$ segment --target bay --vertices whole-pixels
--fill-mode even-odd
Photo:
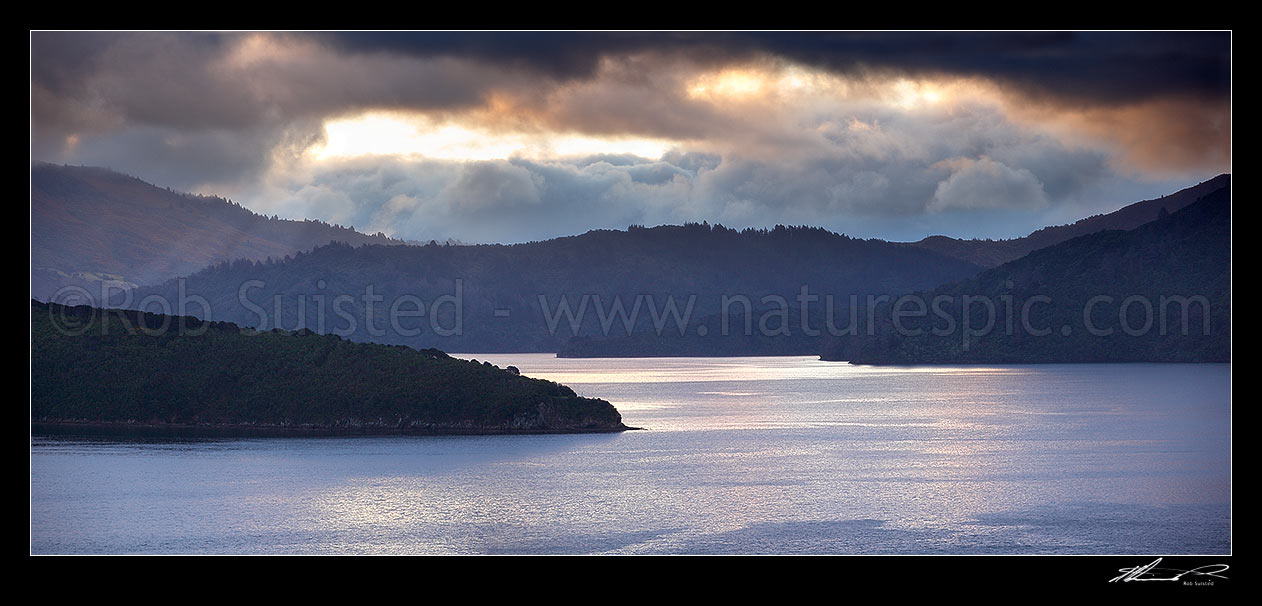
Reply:
[[[811,357],[727,358],[559,359],[547,354],[456,354],[564,383],[581,394],[611,400],[635,430],[618,434],[147,441],[31,438],[31,552],[38,553],[709,554],[1225,554],[1231,552],[1231,377],[1229,364],[1125,364],[875,367],[823,362]]]

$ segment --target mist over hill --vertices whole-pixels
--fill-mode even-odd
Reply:
[[[641,330],[629,335],[580,336],[568,341],[558,354],[565,357],[767,355],[808,355],[823,352],[827,359],[844,359],[855,345],[840,336],[850,334],[869,324],[875,324],[877,309],[888,313],[889,305],[881,307],[883,292],[870,291],[859,296],[831,300],[802,298],[793,300],[788,307],[764,306],[749,313],[742,310],[699,318],[687,332],[676,334]],[[1034,253],[1039,250],[1081,236],[1109,230],[1127,231],[1164,217],[1207,197],[1220,196],[1230,197],[1230,174],[1221,176],[1170,195],[1131,204],[1111,213],[1093,216],[1068,225],[1047,227],[1022,238],[1007,240],[962,240],[938,236],[905,245],[934,251],[989,267]],[[1104,288],[1084,276],[1069,276],[1067,280],[1088,280],[1078,286]]]
[[[1231,179],[1230,174],[1224,174],[1199,184],[1159,198],[1137,202],[1112,212],[1082,219],[1071,224],[1045,227],[1024,237],[1001,240],[964,240],[941,235],[931,236],[909,244],[989,267],[993,267],[1019,258],[1034,251],[1077,237],[1106,230],[1130,230],[1185,207],[1218,190],[1230,187]]]
[[[178,193],[104,168],[63,166],[40,162],[31,166],[31,267],[32,297],[45,301],[60,287],[74,285],[97,294],[103,281],[119,288],[154,283],[195,272],[223,260],[282,258],[335,240],[355,244],[402,244],[382,234],[366,235],[349,228],[313,220],[298,221],[262,216],[224,198]]]
[[[821,358],[859,363],[903,364],[946,363],[1145,362],[1230,362],[1231,352],[1231,201],[1230,188],[1223,186],[1190,205],[1130,231],[1106,230],[1066,241],[981,273],[975,278],[886,301],[874,309],[875,322],[853,333],[827,339]]]
[[[976,276],[980,270],[1086,235],[1134,229],[1215,195],[1230,197],[1230,175],[1223,175],[1185,190],[1012,240],[960,240],[936,236],[912,244],[858,239],[818,228],[798,226],[738,230],[706,223],[593,231],[580,235],[514,245],[418,245],[312,220],[296,221],[262,216],[222,198],[176,193],[106,169],[39,164],[32,166],[32,298],[45,299],[64,286],[77,286],[87,299],[72,301],[191,315],[265,329],[310,330],[357,340],[457,351],[557,352],[563,356],[730,355],[803,355],[822,351],[834,358],[854,348],[831,338],[880,306],[880,298],[920,292]],[[1090,282],[1094,276],[1076,275],[1064,279]]]

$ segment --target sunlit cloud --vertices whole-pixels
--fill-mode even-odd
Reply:
[[[830,73],[791,63],[779,62],[774,64],[722,69],[698,74],[686,84],[686,98],[692,101],[709,103],[721,111],[724,106],[735,108],[756,103],[790,104],[780,111],[828,107],[857,106],[874,104],[904,111],[917,111],[963,103],[1002,104],[1002,93],[994,86],[974,78],[946,77],[913,79],[891,74],[871,74],[846,78]]]
[[[750,69],[729,69],[716,73],[706,74],[696,79],[688,88],[689,95],[694,98],[740,98],[758,95],[764,92],[771,83],[770,79],[766,75]]]
[[[931,84],[916,82],[908,80],[900,80],[892,84],[895,91],[898,105],[905,109],[912,109],[926,104],[933,105],[943,100],[943,94]]]
[[[106,166],[176,189],[225,195],[259,211],[367,226],[404,238],[510,242],[629,225],[709,220],[739,227],[804,222],[863,237],[917,239],[934,232],[967,237],[1010,237],[1172,191],[1230,169],[1230,89],[1221,67],[1230,47],[1217,37],[1176,34],[864,34],[511,34],[505,33],[320,35],[304,33],[55,32],[32,35],[32,156],[37,160]]]
[[[658,158],[678,143],[662,139],[592,136],[570,133],[539,132],[527,133],[494,131],[453,122],[439,123],[423,115],[409,115],[397,113],[371,112],[351,117],[334,119],[324,122],[325,140],[309,149],[310,156],[316,160],[362,156],[412,156],[429,160],[484,161],[516,157],[537,158],[559,158],[600,154],[628,154],[645,158]]]
[[[850,95],[850,86],[844,79],[824,72],[785,62],[767,63],[740,67],[709,70],[695,74],[684,84],[685,98],[690,101],[717,106],[728,104],[741,104],[775,102],[804,103],[822,99],[843,100]]]
[[[423,158],[455,160],[488,160],[507,157],[529,145],[522,136],[501,136],[491,137],[477,131],[454,124],[432,124],[423,118],[407,118],[390,114],[370,113],[354,117],[329,120],[324,123],[326,141],[310,150],[316,160],[371,155],[415,155]]]
[[[1115,106],[1065,109],[1036,103],[1010,103],[1008,107],[1014,120],[1027,124],[1037,125],[1060,138],[1081,145],[1113,150],[1113,169],[1139,175],[1192,175],[1231,171],[1231,109],[1229,101],[1218,101],[1186,96],[1163,98]]]

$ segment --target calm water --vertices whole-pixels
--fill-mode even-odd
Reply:
[[[987,367],[859,367],[804,358],[569,360],[541,354],[464,356],[519,367],[524,375],[553,379],[615,403],[627,424],[647,429],[613,435],[268,439],[151,443],[33,439],[31,451],[31,551],[35,553],[599,553],[1230,554],[1230,365],[1070,365]]]

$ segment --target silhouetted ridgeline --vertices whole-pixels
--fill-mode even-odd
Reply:
[[[32,296],[45,301],[60,287],[70,285],[99,293],[101,281],[127,285],[155,283],[197,271],[218,261],[245,258],[259,260],[278,258],[334,241],[384,244],[403,243],[380,234],[368,236],[349,228],[312,220],[298,221],[264,217],[223,198],[178,193],[102,168],[61,166],[38,162],[31,167],[31,248]]]
[[[556,352],[564,356],[655,356],[800,355],[838,348],[823,341],[868,314],[869,298],[920,291],[971,277],[984,268],[1073,237],[1109,229],[1129,229],[1177,211],[1203,195],[1231,191],[1228,174],[1174,194],[1012,240],[986,241],[933,237],[914,244],[855,239],[819,228],[783,226],[768,230],[736,230],[706,223],[594,231],[575,236],[516,245],[416,246],[315,221],[289,221],[262,217],[223,199],[174,193],[107,170],[38,164],[32,167],[32,297],[43,300],[57,286],[76,285],[91,304],[188,315],[265,329],[308,330],[359,341],[437,348],[449,351]],[[134,284],[179,274],[191,275],[102,297],[102,283]],[[83,299],[58,298],[56,302],[83,303]]]
[[[619,412],[607,401],[577,396],[571,389],[557,383],[520,376],[514,370],[452,358],[440,351],[350,342],[328,334],[245,331],[234,324],[128,311],[63,306],[32,301],[31,418],[33,429],[79,426],[192,426],[223,429],[233,433],[415,433],[422,434],[596,432],[625,430]]]
[[[1036,250],[1057,244],[1073,238],[1106,230],[1130,230],[1185,207],[1223,188],[1230,190],[1230,174],[1223,174],[1202,183],[1156,199],[1137,202],[1110,213],[1092,216],[1071,224],[1045,227],[1024,237],[1004,240],[965,240],[942,236],[932,236],[910,244],[987,267],[993,267],[1019,258]]]
[[[563,357],[688,356],[745,355],[807,355],[819,353],[828,336],[845,333],[865,322],[870,304],[868,295],[903,294],[875,289],[867,292],[849,291],[860,295],[856,300],[844,295],[829,301],[824,297],[803,300],[788,296],[788,306],[767,306],[762,301],[756,301],[750,314],[737,307],[732,311],[699,318],[683,333],[642,329],[630,335],[616,331],[606,335],[582,335],[569,340],[557,353]],[[1161,198],[1134,203],[1111,213],[1090,217],[1071,224],[1044,228],[1022,238],[1003,240],[961,240],[940,236],[900,245],[929,250],[987,267],[992,267],[1072,238],[1111,229],[1129,230],[1181,209],[1207,195],[1221,190],[1230,195],[1230,174],[1221,176]],[[754,322],[752,332],[743,321],[750,317]],[[944,276],[943,283],[956,280]]]
[[[791,307],[804,286],[819,300],[813,306],[822,309],[825,294],[845,302],[849,293],[899,293],[973,276],[980,267],[928,251],[877,240],[858,240],[817,228],[779,226],[770,230],[736,230],[705,224],[594,231],[582,235],[517,245],[427,246],[328,245],[286,261],[269,263],[235,262],[216,265],[187,278],[136,291],[129,301],[113,300],[111,306],[137,306],[152,294],[178,312],[177,301],[198,298],[206,304],[188,303],[182,313],[200,315],[255,327],[305,328],[357,340],[440,348],[449,351],[511,351],[558,352],[572,337],[599,337],[648,331],[665,335],[694,334],[699,322],[728,308],[739,311],[764,309],[778,300]],[[818,352],[818,340],[807,351]]]
[[[821,358],[862,363],[1196,362],[1230,362],[1230,267],[1231,201],[1229,188],[1220,188],[1194,204],[1130,231],[1109,230],[1072,239],[987,271],[972,279],[883,303],[874,313],[875,322],[870,334],[866,325],[857,335],[829,338]]]

